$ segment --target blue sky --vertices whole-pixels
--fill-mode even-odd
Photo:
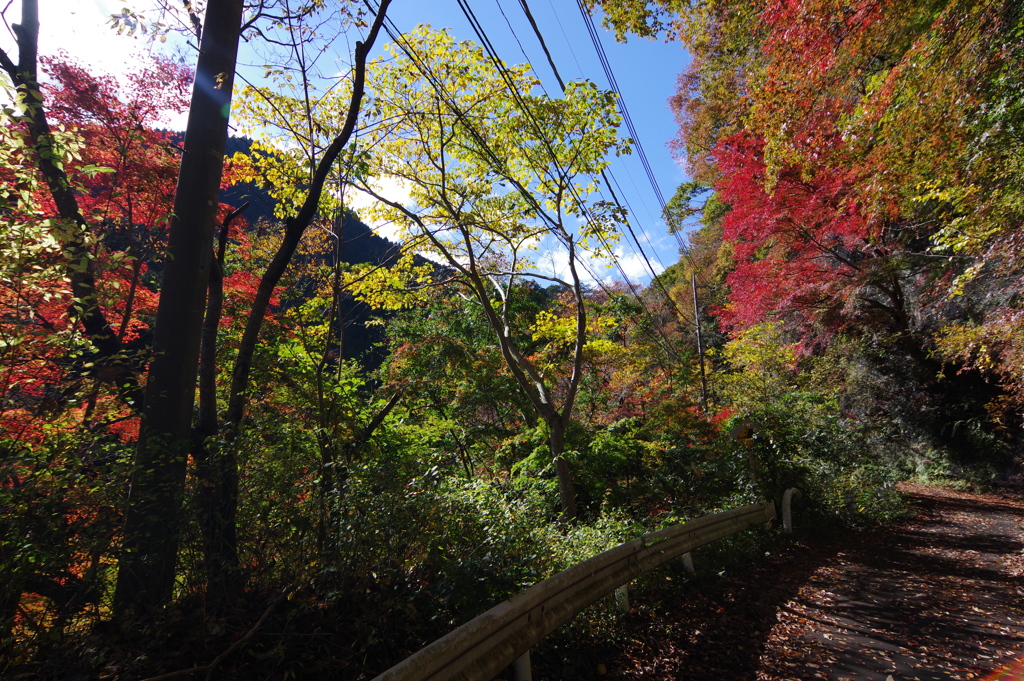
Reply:
[[[689,57],[678,43],[670,44],[633,38],[626,43],[616,43],[611,34],[598,26],[601,40],[664,199],[670,198],[685,176],[666,146],[677,130],[666,100],[673,93],[677,75],[686,67]],[[61,49],[98,70],[117,74],[142,49],[174,49],[173,43],[150,45],[138,38],[117,37],[106,23],[111,13],[120,11],[125,0],[53,0],[40,3],[41,36],[40,47],[42,54],[52,54]],[[605,88],[609,86],[575,0],[527,0],[564,81],[586,78]],[[531,63],[548,93],[558,95],[558,85],[518,0],[470,0],[469,4],[502,59],[508,63]],[[613,160],[612,173],[631,212],[633,228],[642,231],[641,242],[657,271],[679,260],[676,242],[666,231],[660,216],[660,206],[636,152],[630,156]],[[447,28],[459,40],[476,40],[476,36],[455,0],[393,0],[389,15],[398,29],[406,31],[421,23]],[[651,274],[624,238],[620,251],[620,263],[634,282],[647,283]],[[13,49],[13,38],[3,29],[0,44],[9,51]],[[15,2],[7,11],[7,22],[17,21],[20,8]],[[140,0],[129,5],[141,10],[151,3]],[[375,54],[380,54],[386,38],[383,34]],[[621,278],[617,271],[606,270],[611,278]]]
[[[612,69],[663,197],[668,200],[685,177],[682,167],[675,160],[666,145],[675,136],[677,128],[666,101],[674,92],[677,75],[688,65],[689,57],[679,43],[670,44],[634,38],[625,43],[617,43],[612,34],[596,24]],[[609,85],[575,0],[527,0],[562,78],[567,81],[586,77],[604,88]],[[508,63],[530,63],[548,92],[555,96],[558,86],[534,32],[517,0],[471,0],[470,6],[501,58]],[[630,208],[633,226],[644,231],[654,248],[641,236],[641,243],[657,270],[678,261],[678,247],[674,238],[668,235],[660,215],[660,206],[637,153],[631,156],[613,160],[612,172]],[[476,41],[476,35],[455,0],[436,0],[429,2],[393,1],[389,14],[399,29],[405,31],[420,23],[447,28],[458,39]],[[646,283],[650,277],[634,250],[626,247],[624,239],[621,256],[624,268],[633,280]]]

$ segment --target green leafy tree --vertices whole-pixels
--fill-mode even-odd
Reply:
[[[581,381],[588,331],[583,254],[607,251],[615,238],[619,209],[595,198],[596,176],[606,165],[608,153],[625,153],[630,145],[616,135],[617,118],[613,96],[586,82],[569,84],[564,100],[531,94],[536,82],[525,67],[504,68],[487,59],[476,45],[454,42],[448,35],[419,29],[391,47],[393,59],[374,64],[372,113],[380,122],[372,143],[367,143],[367,177],[399,180],[410,194],[407,201],[386,197],[368,181],[363,188],[378,199],[373,216],[398,224],[408,245],[445,264],[445,278],[476,302],[491,329],[508,370],[548,430],[550,452],[556,469],[564,518],[577,514],[571,474],[564,458],[565,436]],[[572,317],[549,321],[550,329],[537,332],[568,338],[568,364],[546,364],[528,355],[513,327],[513,291],[527,277],[562,286],[572,300]],[[539,266],[536,250],[544,238],[553,244],[565,265],[551,269]],[[375,285],[387,291],[387,282],[365,278],[363,291]]]
[[[387,382],[401,388],[409,401],[409,417],[422,427],[425,438],[449,467],[453,465],[471,479],[480,469],[487,470],[495,464],[495,452],[522,430],[536,425],[536,414],[510,375],[493,340],[493,333],[478,307],[451,288],[438,290],[421,304],[394,312],[387,325],[389,356],[382,370]],[[527,285],[512,291],[512,314],[523,342],[529,344],[528,332],[530,321],[545,303],[546,292],[538,287]]]

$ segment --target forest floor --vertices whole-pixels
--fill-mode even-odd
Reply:
[[[855,531],[829,540],[796,540],[787,548],[740,570],[702,580],[685,590],[654,587],[634,596],[634,611],[625,617],[629,633],[625,644],[616,650],[595,651],[593,677],[602,679],[776,681],[797,679],[927,681],[937,679],[978,680],[1024,656],[1024,496],[1017,492],[977,494],[904,483],[901,488],[911,501],[913,517],[893,527]],[[1024,675],[997,675],[1001,679],[1024,679]]]

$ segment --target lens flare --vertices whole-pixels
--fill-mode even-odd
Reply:
[[[1014,662],[993,673],[992,675],[985,677],[984,681],[1024,681],[1024,656]]]

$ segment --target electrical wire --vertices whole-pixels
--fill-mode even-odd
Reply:
[[[620,111],[637,147],[639,156],[661,206],[663,215],[667,205],[654,178],[651,167],[630,116],[610,63],[591,15],[586,9],[581,0],[577,0],[577,5],[586,25],[591,39],[612,89],[618,94],[621,105]],[[697,273],[699,269],[693,258],[689,245],[684,242],[679,230],[671,230],[679,247],[679,252],[690,266],[691,272]]]
[[[538,135],[546,144],[553,163],[557,166],[558,160],[539,125],[518,90],[507,75],[507,70],[482,26],[469,6],[467,0],[456,0],[474,31],[508,86],[510,91],[520,108],[531,120]],[[604,236],[598,232],[598,237],[630,292],[644,310],[649,313],[647,306]],[[685,319],[654,270],[642,248],[627,217],[625,223],[645,262],[652,273],[653,280],[664,292],[666,299],[676,312],[677,318],[681,321]],[[520,5],[527,14],[559,83],[565,92],[565,85],[547,48],[537,24],[533,19],[526,0],[520,0]],[[606,293],[611,294],[597,276],[589,268],[583,259],[581,263]],[[577,202],[589,216],[589,211],[570,183],[569,188]],[[604,170],[601,175],[613,196],[614,203],[621,208]],[[671,344],[658,324],[651,325],[662,336],[669,348]],[[675,356],[674,351],[668,350],[669,354]]]
[[[552,161],[557,166],[558,160],[538,122],[507,74],[507,69],[498,55],[485,31],[466,0],[457,0],[458,4],[508,86],[510,91],[520,108],[531,120],[538,137],[544,141]],[[565,85],[559,74],[545,42],[525,0],[520,0],[520,4],[526,13],[542,45],[558,81],[564,91]],[[616,256],[605,238],[598,233],[599,238],[631,292],[640,300],[634,284],[630,280],[621,263]],[[643,258],[656,280],[657,276],[627,219],[626,224],[630,233],[641,252]],[[586,211],[585,205],[570,184],[570,190],[579,205]],[[602,169],[601,175],[611,192],[611,187],[606,174]],[[621,206],[612,191],[615,204]]]
[[[600,35],[594,23],[593,18],[583,5],[581,0],[577,0],[577,5],[582,17],[589,36],[597,54],[600,63],[610,86],[617,95],[617,103],[624,122],[636,148],[638,156],[661,208],[663,212],[667,204],[658,184],[652,167],[630,113],[604,47],[600,40]],[[686,252],[686,246],[678,232],[673,232],[681,252]]]
[[[530,121],[556,167],[558,167],[558,161],[550,143],[512,79],[481,24],[465,0],[456,0],[477,36],[484,50],[492,61],[520,109]],[[385,18],[384,30],[413,63],[420,72],[433,86],[439,95],[444,95],[443,85],[431,70],[423,64],[390,18]],[[445,103],[478,145],[486,158],[498,168],[503,168],[505,164],[468,120],[455,102],[449,99]],[[570,249],[576,250],[571,238],[561,232],[561,228],[545,213],[532,195],[522,185],[516,187],[534,207],[538,216],[549,225],[549,232]],[[650,313],[635,287],[629,279],[606,239],[600,233],[599,238],[630,291],[646,312]],[[592,269],[584,258],[575,258],[578,263],[609,296],[614,295]],[[664,338],[666,345],[662,348],[668,356],[678,357],[660,326],[654,323],[653,327]],[[570,183],[569,190],[591,221],[593,217]],[[374,10],[373,0],[367,0],[367,4]],[[667,299],[674,305],[671,297],[666,295]]]
[[[623,97],[619,89],[608,59],[601,46],[593,23],[581,4],[579,6],[587,22],[588,29],[609,82],[617,96],[616,102],[639,153],[653,189],[664,211],[665,203],[630,116]],[[645,263],[652,276],[652,281],[662,292],[680,320],[686,319],[667,290],[651,263],[627,216],[625,225],[637,248],[638,253]],[[539,27],[529,7],[528,0],[518,0],[543,49],[558,82],[564,93],[565,84],[559,73]],[[602,170],[601,175],[612,197],[613,202],[621,208],[621,204],[616,195],[610,179],[611,172]],[[681,252],[690,257],[680,236],[675,234]],[[641,229],[652,250],[657,252],[645,231]],[[627,201],[628,214],[633,212]],[[666,269],[659,259],[662,270]],[[623,271],[624,278],[629,282]]]

